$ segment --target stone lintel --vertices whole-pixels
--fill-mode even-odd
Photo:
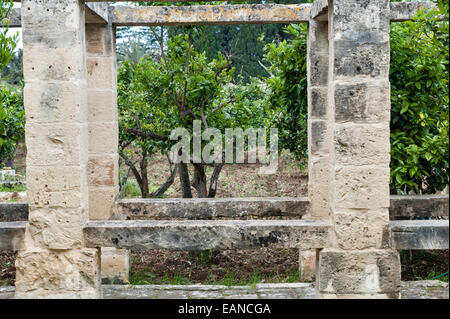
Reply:
[[[311,8],[310,18],[316,20],[323,21],[327,21],[328,19],[328,0],[315,0]]]
[[[215,6],[211,5],[193,6],[118,6],[110,7],[110,18],[113,24],[120,26],[142,26],[165,25],[187,25],[218,24],[262,24],[281,23],[285,24],[294,23],[308,22],[310,17],[310,10],[311,4],[296,4],[290,5],[268,4],[243,4],[241,5],[231,5]]]
[[[398,250],[424,250],[445,249],[449,249],[449,220],[405,220],[403,221],[391,221],[390,225],[392,233],[392,247]]]
[[[422,1],[418,2],[390,2],[390,18],[391,22],[400,22],[409,20],[413,19],[414,15],[420,10],[425,9],[437,9],[436,4],[430,1]]]
[[[196,251],[215,249],[219,250],[238,249],[252,249],[262,247],[299,248],[306,249],[329,247],[332,226],[330,221],[294,220],[258,220],[246,221],[238,220],[202,221],[141,221],[89,221],[84,228],[85,242],[88,247],[112,247],[129,249],[139,251],[158,249]]]
[[[109,12],[108,7],[109,7],[107,3],[86,3],[86,23],[94,23],[107,24],[109,21]]]

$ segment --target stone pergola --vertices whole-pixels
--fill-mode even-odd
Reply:
[[[429,2],[392,3],[388,0],[317,0],[312,4],[285,5],[271,4],[252,4],[217,6],[158,7],[109,7],[104,1],[60,0],[22,0],[21,9],[12,11],[10,25],[23,27],[23,66],[25,82],[24,97],[26,117],[28,223],[22,222],[0,224],[0,249],[13,248],[19,251],[17,258],[16,298],[101,298],[101,271],[108,272],[108,264],[123,263],[122,268],[127,269],[127,249],[142,250],[160,248],[181,250],[224,249],[246,249],[264,246],[297,248],[302,250],[303,262],[314,256],[317,264],[316,296],[322,298],[399,298],[401,265],[397,249],[448,248],[448,221],[431,225],[392,224],[389,220],[390,197],[389,192],[390,133],[389,34],[390,22],[410,20],[418,9],[435,7]],[[139,200],[118,201],[118,125],[115,41],[115,26],[257,23],[304,23],[308,23],[308,95],[309,197],[300,199]],[[267,211],[282,216],[299,217],[293,220],[204,220],[204,218],[242,216],[242,212],[257,216]],[[411,241],[411,236],[425,233],[428,240]]]

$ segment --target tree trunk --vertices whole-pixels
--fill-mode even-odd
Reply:
[[[148,177],[147,166],[148,168],[148,162],[146,158],[147,154],[146,152],[143,152],[142,157],[140,164],[141,176],[141,182],[139,185],[141,190],[142,196],[142,198],[149,198],[150,196],[149,192]]]
[[[210,185],[208,197],[210,198],[214,198],[216,196],[217,188],[217,183],[222,169],[224,165],[223,163],[219,163],[214,166],[214,170],[210,180]]]
[[[193,164],[194,166],[194,176],[192,184],[193,187],[197,190],[198,198],[204,198],[208,197],[207,190],[207,180],[204,166],[201,164]]]
[[[188,168],[186,163],[180,163],[179,169],[180,171],[180,183],[182,191],[183,197],[184,198],[192,198],[191,186],[190,181]]]
[[[178,165],[177,163],[171,171],[171,174],[167,181],[157,190],[150,196],[153,198],[158,198],[164,194],[167,190],[173,183],[175,179],[175,177],[179,167],[179,163]]]

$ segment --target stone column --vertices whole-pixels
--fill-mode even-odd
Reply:
[[[23,34],[23,66],[25,83],[24,98],[26,116],[27,172],[27,194],[30,212],[29,217],[29,225],[26,230],[24,245],[18,253],[16,261],[17,274],[15,298],[101,298],[99,259],[99,250],[84,248],[82,228],[88,219],[88,196],[87,173],[88,145],[85,42],[84,26],[85,22],[84,1],[75,0],[44,1],[38,0],[23,0],[21,10]]]
[[[115,204],[119,191],[118,118],[117,95],[117,64],[115,46],[115,30],[111,24],[86,24],[87,65],[88,105],[88,138],[89,142],[88,163],[89,209],[89,216],[91,220],[107,220],[113,216]],[[122,283],[128,281],[129,261],[128,251],[111,248],[102,248],[101,265],[103,283]]]
[[[316,219],[320,219],[329,218],[330,214],[329,197],[329,177],[330,139],[328,101],[327,97],[328,91],[328,71],[329,65],[328,61],[329,57],[328,46],[328,22],[311,20],[308,25],[307,56],[308,88],[308,167],[309,171],[308,190],[311,206],[310,214],[309,218]],[[316,268],[316,250],[310,250],[308,251],[300,251],[299,259],[301,278],[302,281],[313,281],[315,276]]]
[[[390,54],[389,33],[389,0],[331,0],[329,4],[329,47],[330,57],[329,108],[331,112],[332,145],[330,162],[331,208],[334,225],[335,245],[320,252],[319,265],[316,288],[318,296],[326,298],[398,298],[400,282],[400,262],[398,252],[392,249],[388,231],[389,215],[389,185],[390,141],[389,137],[390,103],[389,65]]]

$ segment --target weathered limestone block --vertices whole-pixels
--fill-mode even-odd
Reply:
[[[311,53],[309,56],[310,64],[310,73],[309,77],[311,86],[325,86],[328,82],[328,71],[327,67],[328,63],[328,55],[319,53],[315,54]]]
[[[297,220],[255,220],[243,221],[239,220],[193,221],[140,221],[91,221],[84,227],[85,242],[88,247],[111,247],[131,249],[139,251],[153,249],[188,250],[205,250],[216,249],[220,250],[235,249],[251,249],[261,247],[279,247],[309,249],[325,247],[330,247],[330,232],[331,224],[327,221]]]
[[[449,220],[404,220],[402,221],[390,221],[390,227],[392,231],[392,245],[395,249],[399,250],[416,249],[421,250],[444,249],[449,249]]]
[[[74,250],[58,252],[59,251],[34,250],[20,251],[16,262],[17,276],[15,298],[61,298],[65,299],[70,298],[97,298],[101,296],[99,277],[99,249],[83,249],[79,250]]]
[[[299,255],[300,278],[301,282],[310,282],[314,281],[316,273],[316,250],[300,250]]]
[[[90,123],[95,122],[118,122],[117,101],[117,94],[112,90],[101,90],[89,89],[88,94],[88,100],[89,110],[88,119]],[[110,110],[114,107],[115,111]]]
[[[111,186],[113,187],[119,184],[118,178],[119,174],[118,159],[118,154],[114,155],[89,155],[88,167],[89,185],[96,186]]]
[[[364,250],[344,251],[332,249],[324,249],[320,251],[318,281],[318,289],[321,294],[362,294],[366,295],[373,294],[394,294],[390,297],[398,297],[398,292],[400,288],[400,272],[401,266],[398,252],[393,250]]]
[[[13,202],[3,202],[1,203],[0,204],[0,222],[8,222],[23,221],[27,221],[28,219],[28,212],[29,208],[27,203]]]
[[[89,218],[92,220],[107,220],[112,218],[115,214],[115,204],[119,190],[119,186],[112,187],[89,187]]]
[[[27,166],[61,166],[65,165],[70,166],[76,166],[83,162],[87,155],[87,129],[86,125],[69,123],[61,124],[40,124],[26,123],[26,138],[27,152],[33,156],[27,156]]]
[[[27,222],[22,221],[20,222],[0,222],[0,251],[5,250],[11,250],[15,251],[23,248],[24,243],[25,229]]]
[[[130,254],[128,250],[117,249],[113,248],[102,248],[101,262],[102,278],[102,283],[120,284],[127,283],[128,281],[130,266]]]
[[[35,166],[27,166],[28,186],[28,201],[31,207],[56,207],[75,208],[85,205],[82,199],[86,196],[87,186],[86,174],[84,174],[82,169],[78,166],[47,167]]]
[[[311,130],[310,137],[310,154],[315,155],[318,153],[323,152],[327,154],[329,153],[330,146],[331,142],[331,136],[327,120],[310,120],[309,123],[309,127],[307,127]]]
[[[389,184],[390,172],[389,167],[365,166],[347,166],[345,167],[336,167],[334,171],[335,177],[335,183],[333,199],[335,208],[366,209],[389,208]]]
[[[330,192],[329,185],[330,181],[329,172],[329,156],[324,156],[320,157],[309,157],[309,172],[308,191],[311,204],[310,212],[312,217],[326,217],[330,216],[331,211],[330,206]]]
[[[336,124],[334,133],[335,153],[335,160],[338,165],[353,165],[357,166],[362,165],[389,165],[390,161],[390,134],[389,127],[384,124],[366,124],[362,125],[346,124]]]
[[[390,115],[390,84],[386,81],[366,82],[354,83],[338,82],[334,84],[335,122],[341,122],[368,123],[389,123]]]
[[[118,126],[116,122],[105,122],[103,123],[89,123],[89,154],[98,154],[105,153],[109,154],[113,153],[117,153],[117,151],[113,152],[113,150],[116,150],[118,146]]]
[[[24,87],[24,102],[27,106],[26,118],[28,123],[43,123],[68,122],[74,122],[85,123],[87,119],[87,113],[86,108],[79,108],[75,109],[71,112],[67,112],[67,108],[71,106],[84,103],[81,99],[81,92],[86,91],[86,82],[76,81],[78,82],[38,83],[32,83]]]
[[[361,75],[373,78],[382,76],[386,77],[389,73],[389,63],[390,59],[389,52],[389,44],[388,39],[373,39],[373,37],[366,39],[367,34],[363,33],[358,41],[366,41],[368,42],[356,45],[354,41],[340,40],[334,42],[335,66],[335,75],[337,79],[348,77],[361,76]],[[377,42],[381,40],[386,41],[381,44],[372,42]]]
[[[381,249],[390,247],[389,215],[387,209],[382,209],[377,211],[357,210],[352,210],[334,211],[334,224],[338,248],[348,250],[355,250],[371,248],[376,248]]]
[[[333,32],[336,36],[343,37],[348,39],[357,40],[367,32],[367,36],[373,33],[381,33],[382,36],[389,33],[389,27],[390,23],[389,16],[390,0],[366,0],[362,1],[358,0],[333,0],[332,14],[333,26]]]
[[[392,195],[390,199],[390,213],[391,217],[407,217],[420,216],[424,217],[439,216],[449,216],[449,194],[445,195],[413,195],[401,196]]]
[[[299,218],[309,212],[309,199],[305,197],[299,197],[295,198],[216,198],[172,199],[122,199],[117,202],[118,213],[121,219],[168,219],[172,218],[193,219],[202,219],[248,217],[254,216],[261,217],[274,216],[297,217]]]
[[[327,118],[328,91],[328,87],[316,87],[307,89],[309,93],[308,95],[309,99],[310,117],[314,118],[323,119]]]
[[[87,217],[86,210],[82,208],[43,208],[41,209],[35,209],[31,211],[29,217],[30,231],[33,237],[35,244],[49,249],[66,250],[81,247],[83,240],[82,229]]]
[[[102,89],[111,89],[115,84],[117,80],[115,76],[116,74],[115,66],[116,64],[112,57],[94,57],[90,56],[87,62],[87,82],[89,88]]]

